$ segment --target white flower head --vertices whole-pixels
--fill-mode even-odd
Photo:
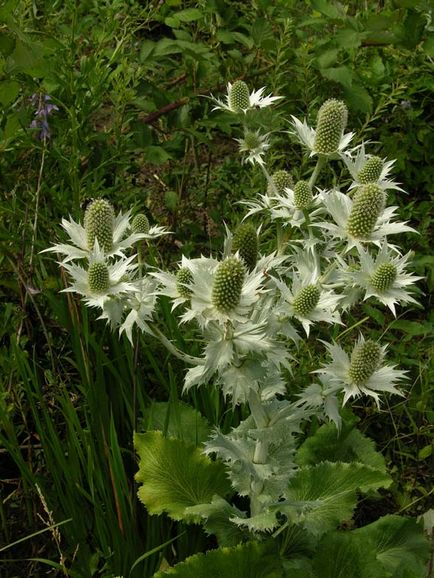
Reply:
[[[371,231],[367,234],[356,238],[348,231],[348,227],[350,216],[354,214],[353,209],[354,205],[354,201],[344,194],[338,191],[331,191],[322,195],[322,201],[327,211],[333,219],[335,223],[323,222],[314,223],[314,226],[322,228],[326,230],[333,239],[346,242],[348,251],[354,247],[360,247],[362,243],[373,243],[380,247],[382,241],[386,236],[406,232],[416,232],[413,228],[407,225],[406,222],[390,222],[394,217],[398,207],[394,206],[385,208],[376,219]]]
[[[380,250],[375,258],[366,250],[359,248],[359,256],[360,262],[359,267],[351,266],[342,271],[342,281],[346,286],[364,290],[364,300],[374,297],[389,308],[396,317],[395,303],[418,303],[409,293],[407,288],[422,278],[406,272],[406,267],[412,255],[410,251],[404,257],[390,248],[387,243],[383,243]]]
[[[349,190],[371,182],[378,184],[384,190],[393,189],[405,192],[396,182],[388,178],[395,162],[395,160],[388,161],[374,155],[366,154],[365,149],[365,143],[362,144],[350,150],[345,151],[341,156],[348,170],[353,178],[353,181]]]
[[[312,195],[309,205],[304,208],[298,201],[295,188],[285,188],[283,194],[277,194],[271,197],[271,203],[270,212],[272,220],[279,220],[285,226],[299,227],[306,223],[306,216],[305,212],[308,212],[310,222],[314,222],[323,211],[320,194]]]
[[[321,321],[328,323],[342,323],[337,308],[341,297],[323,286],[320,281],[320,270],[315,266],[310,266],[306,263],[304,267],[300,262],[300,267],[292,273],[292,283],[290,289],[286,283],[276,279],[274,280],[281,296],[280,302],[276,308],[276,314],[286,315],[298,319],[302,325],[308,337],[311,325]]]
[[[406,371],[396,370],[394,366],[384,365],[385,346],[380,346],[376,341],[366,340],[361,335],[352,352],[351,357],[337,344],[325,343],[329,353],[332,357],[332,362],[313,372],[320,375],[321,381],[325,384],[338,387],[344,392],[343,405],[350,399],[359,397],[363,394],[371,396],[379,408],[380,394],[387,392],[392,394],[403,395],[395,386],[406,377]]]
[[[348,146],[354,135],[352,132],[344,134],[347,120],[347,110],[345,104],[341,101],[330,99],[323,104],[318,113],[318,118],[316,130],[309,126],[305,120],[302,122],[291,114],[293,130],[289,133],[296,136],[301,143],[310,151],[310,156],[319,155],[326,156],[330,158],[339,158],[339,156]]]
[[[214,108],[211,110],[223,110],[235,113],[245,113],[249,110],[257,107],[262,108],[270,106],[274,102],[282,98],[283,97],[270,95],[264,96],[265,86],[259,89],[250,93],[247,84],[241,80],[237,80],[232,84],[229,82],[227,86],[227,91],[224,102],[221,100],[211,95],[211,98],[215,104]]]
[[[80,223],[76,222],[70,216],[70,220],[62,219],[62,226],[68,234],[70,238],[71,244],[57,244],[41,252],[54,252],[63,254],[66,257],[62,260],[63,264],[76,259],[88,258],[94,246],[90,246],[88,236],[85,228]],[[142,234],[134,233],[126,237],[126,233],[130,225],[129,221],[131,210],[126,213],[120,213],[114,218],[113,227],[113,239],[111,245],[111,249],[105,252],[106,257],[124,256],[127,249],[133,247],[136,242],[148,238],[153,238],[165,233],[161,227],[155,227],[150,230],[148,234]]]
[[[169,297],[173,300],[172,307],[172,311],[182,304],[190,301],[191,291],[190,285],[193,280],[193,272],[195,269],[194,260],[187,259],[185,256],[182,256],[181,262],[178,266],[178,271],[174,274],[163,271],[153,272],[149,274],[160,282],[156,292],[159,295],[165,295]]]
[[[136,256],[134,255],[128,258],[120,258],[114,262],[109,262],[100,247],[96,239],[94,247],[88,254],[88,268],[86,269],[78,265],[70,263],[60,263],[67,271],[71,276],[73,281],[71,286],[63,290],[65,292],[75,292],[85,297],[85,302],[88,306],[104,308],[106,301],[130,292],[134,290],[134,285],[130,279],[132,272],[136,269],[137,265],[133,263]]]
[[[265,164],[263,157],[270,146],[268,139],[269,133],[261,134],[259,130],[255,131],[246,131],[243,139],[234,139],[240,144],[239,151],[246,154],[243,159],[243,162],[248,162],[253,165],[256,163],[262,166]]]
[[[144,277],[134,282],[133,286],[127,297],[125,309],[130,310],[124,321],[120,324],[119,331],[121,335],[124,331],[132,344],[132,331],[135,325],[143,332],[153,333],[147,322],[151,320],[153,312],[155,308],[157,298],[156,289],[158,282],[156,279],[149,277]]]

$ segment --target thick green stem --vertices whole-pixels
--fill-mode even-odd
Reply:
[[[320,173],[328,158],[322,155],[319,155],[318,158],[315,168],[310,178],[309,182],[309,186],[312,190]]]
[[[251,390],[248,399],[249,407],[257,428],[260,429],[264,428],[268,426],[268,417],[265,411],[259,394],[255,391]],[[259,499],[263,491],[263,482],[260,480],[254,480],[251,485],[250,502],[251,515],[252,517],[259,514],[262,509],[262,505]],[[268,447],[269,445],[267,441],[257,440],[254,453],[253,462],[255,464],[266,464],[268,457]]]

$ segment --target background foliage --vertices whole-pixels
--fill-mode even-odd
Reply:
[[[134,347],[112,335],[75,298],[57,295],[66,284],[52,258],[37,254],[59,235],[58,221],[68,213],[77,219],[87,199],[105,195],[118,207],[145,210],[152,222],[168,226],[175,234],[151,251],[154,262],[170,266],[182,254],[193,255],[220,247],[224,220],[232,226],[243,217],[237,200],[256,195],[265,186],[260,171],[241,168],[233,138],[239,136],[230,119],[212,111],[207,95],[222,93],[227,82],[238,78],[286,98],[272,118],[266,111],[260,120],[268,130],[281,131],[270,164],[303,174],[297,147],[290,146],[286,132],[290,114],[313,118],[321,102],[330,96],[345,99],[350,109],[350,126],[357,130],[357,140],[370,139],[372,153],[396,159],[395,174],[409,195],[394,195],[402,217],[416,227],[421,235],[404,238],[400,245],[415,251],[415,272],[426,277],[420,284],[420,306],[409,310],[398,320],[368,304],[362,312],[395,337],[389,348],[399,366],[410,371],[408,397],[378,411],[369,402],[355,407],[359,429],[374,438],[395,478],[380,505],[366,498],[355,515],[355,524],[375,521],[380,513],[420,515],[432,504],[433,342],[432,292],[434,288],[432,205],[434,190],[432,107],[434,40],[430,1],[348,2],[261,0],[252,3],[208,0],[198,2],[121,0],[7,1],[0,2],[0,242],[0,318],[0,474],[2,534],[1,560],[9,576],[44,574],[48,569],[60,576],[149,576],[166,565],[214,545],[198,527],[186,528],[165,518],[150,517],[137,501],[134,477],[137,467],[132,445],[133,431],[150,425],[158,414],[150,412],[151,401],[170,400],[171,417],[159,417],[164,432],[186,411],[179,399],[184,367],[153,342],[138,336]],[[228,411],[218,392],[204,388],[183,399],[224,431],[238,424],[242,410]],[[51,138],[39,141],[38,129],[30,128],[35,112],[32,95],[49,95],[58,109],[49,116]],[[195,352],[194,336],[182,335],[163,303],[161,328],[183,349]],[[302,377],[314,367],[316,352],[301,350],[299,366]]]

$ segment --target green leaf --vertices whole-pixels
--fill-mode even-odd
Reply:
[[[311,4],[314,9],[324,15],[330,18],[335,19],[339,19],[343,14],[339,8],[334,3],[327,0],[311,0]]]
[[[330,67],[336,63],[339,54],[339,50],[335,48],[322,51],[317,57],[317,62],[320,69],[325,69]]]
[[[201,10],[197,8],[188,8],[178,12],[174,15],[179,21],[184,22],[190,22],[195,21],[201,19],[203,15]]]
[[[431,456],[433,452],[433,444],[429,444],[425,446],[418,452],[418,457],[420,460],[424,460]]]
[[[389,476],[370,467],[357,463],[340,463],[322,462],[315,466],[307,466],[301,467],[291,480],[286,494],[287,500],[275,506],[276,509],[287,515],[291,522],[299,524],[315,535],[320,535],[335,528],[342,522],[350,519],[357,502],[357,490],[365,491],[389,486],[391,482]]]
[[[387,515],[369,525],[351,532],[364,542],[370,541],[375,545],[376,558],[384,567],[387,571],[391,572],[394,578],[399,578],[405,572],[409,572],[411,576],[423,576],[425,565],[429,555],[429,544],[422,531],[414,519],[405,518],[395,515]]]
[[[383,456],[375,450],[375,445],[373,441],[364,435],[357,429],[350,425],[344,423],[340,432],[337,429],[333,423],[323,425],[301,445],[296,455],[296,462],[302,465],[314,465],[321,461],[340,462],[348,463],[357,462],[370,467],[386,474],[386,464]]]
[[[205,530],[208,534],[214,534],[217,538],[220,546],[233,546],[243,541],[246,533],[230,520],[235,517],[240,520],[245,518],[245,513],[218,496],[214,496],[210,504],[203,504],[187,508],[185,513],[200,517],[205,521],[203,522]]]
[[[165,512],[175,520],[183,520],[194,521],[184,512],[187,507],[210,502],[215,494],[220,495],[227,495],[231,490],[230,485],[226,477],[224,465],[219,462],[213,462],[198,449],[179,440],[171,438],[165,438],[161,432],[148,432],[144,434],[136,434],[134,438],[135,448],[139,456],[139,470],[135,477],[137,481],[142,484],[138,492],[139,498],[146,507],[151,515],[158,514]]]
[[[361,540],[356,537],[353,532],[334,532],[325,536],[321,542],[313,561],[314,569],[318,578],[390,578],[382,566],[375,558],[375,549],[373,543],[368,540]]]
[[[146,430],[159,430],[167,437],[173,437],[191,445],[196,446],[206,441],[210,432],[210,427],[207,421],[197,410],[182,402],[153,402],[144,414],[144,425]]]
[[[168,209],[173,212],[175,211],[178,205],[179,199],[177,192],[172,190],[169,190],[165,192],[164,196],[165,204]]]
[[[348,104],[351,109],[355,111],[360,111],[365,113],[369,113],[372,109],[373,102],[371,97],[368,91],[362,86],[353,82],[351,88],[344,88],[344,94],[345,100]]]
[[[145,39],[142,44],[140,51],[140,61],[141,63],[145,63],[151,60],[151,58],[155,49],[156,43],[148,39]]]
[[[352,28],[346,28],[338,31],[334,36],[334,38],[338,46],[347,49],[353,49],[358,48],[361,44],[361,36],[357,31]]]
[[[323,77],[334,82],[341,84],[346,87],[351,87],[353,80],[353,75],[351,71],[347,66],[343,66],[331,68],[321,69],[320,71]]]
[[[249,542],[232,548],[220,548],[216,550],[212,550],[205,554],[196,554],[166,571],[156,573],[153,578],[163,578],[167,576],[173,576],[177,578],[283,578],[281,562],[276,552],[272,551],[266,543]]]
[[[145,148],[144,152],[144,156],[149,163],[156,164],[162,164],[171,158],[171,156],[163,147],[159,146],[150,145]]]
[[[0,103],[5,107],[14,102],[18,95],[20,90],[20,86],[18,82],[14,81],[5,80],[0,82]]]

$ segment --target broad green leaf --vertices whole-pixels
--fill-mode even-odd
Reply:
[[[246,533],[230,520],[235,517],[240,520],[245,519],[245,513],[218,496],[214,496],[211,503],[190,507],[185,510],[188,515],[200,516],[204,521],[202,522],[207,533],[215,535],[220,546],[234,546],[244,540]]]
[[[161,164],[165,162],[171,158],[171,156],[164,148],[160,146],[151,145],[146,147],[144,151],[144,155],[147,161],[153,164]]]
[[[210,431],[210,427],[207,421],[197,410],[182,402],[153,402],[150,407],[146,410],[143,421],[146,430],[159,430],[167,437],[174,437],[188,444],[195,446],[205,441],[208,437]]]
[[[346,28],[338,31],[334,36],[335,41],[336,41],[338,46],[347,49],[353,49],[358,48],[361,44],[361,35],[357,31],[352,28]]]
[[[195,21],[201,19],[203,15],[201,10],[197,8],[188,8],[174,14],[175,19],[176,18],[182,22],[190,22]]]
[[[344,88],[344,94],[345,100],[350,108],[355,111],[360,111],[365,113],[369,113],[372,109],[373,102],[371,97],[369,93],[366,88],[354,82],[350,88]]]
[[[328,17],[334,19],[339,19],[343,14],[338,6],[328,0],[311,0],[311,5],[314,9]]]
[[[136,474],[135,478],[141,485],[138,492],[139,497],[151,515],[165,513],[175,520],[185,519],[191,521],[191,516],[186,515],[184,511],[187,507],[211,502],[214,495],[227,495],[231,490],[230,485],[227,479],[224,466],[219,462],[213,462],[198,449],[179,440],[171,438],[165,438],[161,432],[148,432],[144,434],[136,434],[134,438],[135,448],[139,456],[139,470]]]
[[[429,544],[423,533],[422,529],[417,525],[416,520],[393,515],[387,515],[369,525],[351,532],[364,542],[370,541],[374,544],[376,552],[376,558],[384,567],[387,571],[391,572],[394,578],[398,578],[405,575],[404,572],[408,572],[410,576],[423,576],[426,562],[429,555]]]
[[[330,67],[336,63],[339,54],[339,50],[335,48],[330,49],[321,51],[321,52],[317,57],[317,61],[318,65],[321,69],[325,69]]]
[[[390,574],[386,573],[383,567],[375,558],[375,549],[373,543],[369,540],[360,540],[351,532],[332,532],[324,537],[320,543],[316,554],[313,560],[313,566],[315,571],[315,575],[319,578],[390,578]]]
[[[322,462],[315,466],[307,466],[301,467],[291,480],[286,495],[288,500],[276,505],[276,509],[287,515],[290,521],[305,528],[314,535],[320,535],[335,528],[342,522],[350,519],[357,503],[357,490],[365,491],[390,486],[391,479],[384,473],[359,463],[340,463]]]
[[[339,67],[320,69],[322,76],[334,82],[341,84],[345,87],[351,87],[353,80],[353,75],[351,71],[348,67],[344,66]]]
[[[142,44],[140,51],[140,62],[145,64],[152,59],[153,54],[156,44],[156,43],[148,39],[145,39]]]
[[[20,90],[20,86],[18,82],[10,80],[0,81],[0,103],[5,107],[12,103],[18,95]]]
[[[296,455],[296,461],[301,465],[314,465],[321,461],[339,462],[343,462],[347,463],[356,462],[369,466],[384,473],[386,472],[386,466],[384,458],[380,453],[376,451],[374,442],[352,426],[344,423],[339,433],[333,422],[322,426],[302,444]]]
[[[283,578],[281,562],[276,552],[271,550],[266,543],[249,542],[232,548],[220,548],[216,550],[212,550],[205,554],[197,554],[189,558],[164,572],[157,572],[153,578],[163,578],[168,575],[178,578]]]

